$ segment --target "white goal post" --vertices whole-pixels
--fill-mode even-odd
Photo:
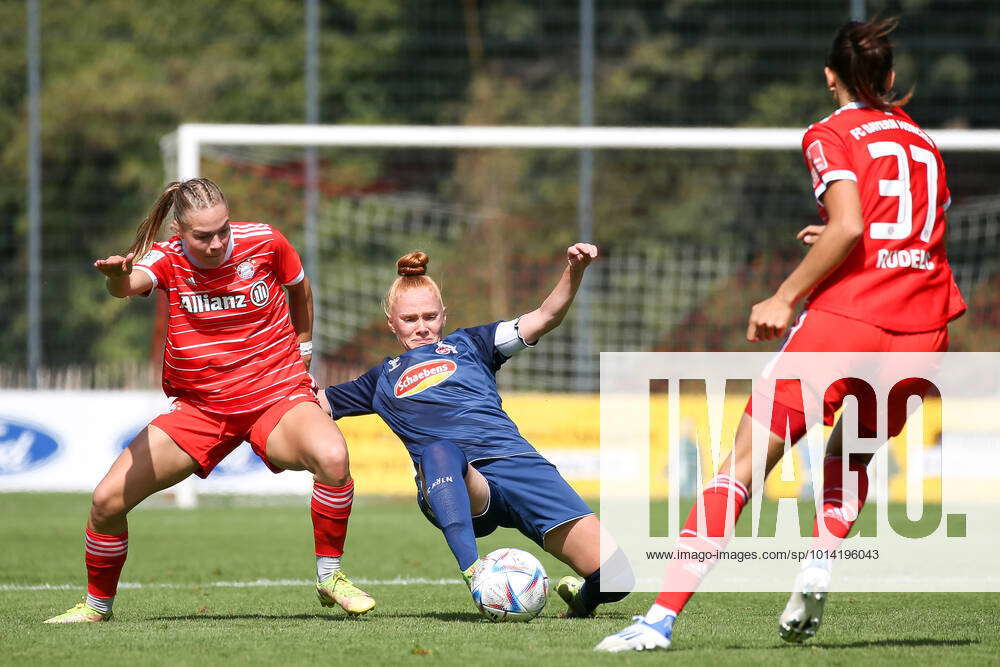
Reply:
[[[549,149],[561,150],[599,149],[648,151],[665,150],[708,151],[747,150],[770,151],[799,151],[805,128],[797,128],[503,126],[318,125],[293,124],[277,125],[240,124],[183,124],[160,141],[164,165],[170,180],[195,178],[201,175],[202,159],[214,155],[205,148],[234,146],[247,147],[403,148],[422,149]],[[928,131],[942,151],[1000,152],[1000,129],[979,130],[933,129]],[[176,502],[180,507],[193,507],[198,503],[194,479],[175,486]],[[663,295],[672,288],[673,277],[656,274],[651,279],[663,283],[663,289],[644,298],[650,298],[656,308],[664,308]],[[352,214],[367,221],[384,217],[384,211],[341,211],[334,214],[346,220]],[[643,260],[668,266],[677,265],[682,258],[669,255],[669,262],[654,253]],[[376,238],[383,232],[351,227],[351,232]],[[365,273],[357,281],[381,285],[383,281]],[[729,261],[727,253],[723,253],[708,262],[723,265]],[[390,201],[386,210],[409,212],[402,203],[397,210]],[[554,358],[538,362],[558,365],[561,361]],[[468,224],[460,214],[456,214],[457,224]],[[648,340],[643,345],[655,344],[655,340]]]
[[[466,126],[346,125],[181,124],[176,132],[163,138],[163,148],[172,146],[176,152],[176,175],[181,180],[200,176],[201,148],[205,145],[241,145],[448,148],[653,149],[719,150],[724,149],[788,150],[799,148],[805,128],[662,127]],[[974,130],[940,129],[928,131],[941,150],[1000,151],[1000,130]]]

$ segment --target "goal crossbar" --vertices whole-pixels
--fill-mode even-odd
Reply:
[[[176,132],[163,139],[175,143],[177,176],[180,180],[200,176],[201,147],[205,145],[251,145],[440,148],[600,149],[775,150],[798,149],[804,132],[802,128],[659,127],[485,126],[346,125],[181,124]],[[1000,151],[1000,130],[972,130],[940,129],[928,131],[941,150]]]
[[[204,146],[256,146],[373,148],[542,149],[698,150],[757,150],[778,151],[799,150],[804,128],[659,127],[490,126],[340,125],[272,124],[182,124],[172,133],[162,138],[161,145],[167,166],[180,180],[199,177]],[[942,151],[964,151],[991,152],[1000,151],[1000,129],[969,130],[937,129],[928,131]],[[197,506],[197,493],[191,479],[174,487],[178,507]]]

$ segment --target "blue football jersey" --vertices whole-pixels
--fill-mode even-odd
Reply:
[[[496,383],[496,373],[508,357],[496,345],[498,325],[511,323],[495,323],[456,330],[438,342],[412,349],[397,357],[388,358],[355,380],[326,388],[333,418],[377,413],[405,445],[415,463],[419,463],[423,447],[439,440],[450,440],[458,445],[469,461],[512,456],[536,451],[520,434],[517,427],[503,409]]]

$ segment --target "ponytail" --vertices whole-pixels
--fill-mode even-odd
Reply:
[[[827,66],[835,72],[852,96],[858,101],[873,109],[884,111],[905,105],[912,98],[912,91],[898,99],[887,88],[888,79],[893,67],[893,51],[888,36],[898,25],[898,18],[889,18],[884,20],[868,22],[851,21],[844,25],[836,35],[827,58]]]
[[[181,223],[188,212],[212,207],[220,203],[227,204],[226,199],[217,184],[206,178],[194,178],[182,182],[178,181],[171,182],[160,195],[146,217],[137,229],[136,236],[128,252],[134,252],[137,258],[144,256],[159,236],[162,224],[172,209],[176,220]]]
[[[151,209],[137,230],[135,238],[128,251],[135,254],[137,260],[145,255],[159,236],[162,224],[173,206],[174,195],[181,186],[180,182],[175,181],[170,183],[160,195]]]

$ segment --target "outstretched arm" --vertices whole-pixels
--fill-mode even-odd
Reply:
[[[823,202],[829,214],[829,220],[824,230],[814,235],[809,233],[809,226],[799,233],[800,239],[807,243],[811,240],[812,246],[802,261],[782,284],[773,296],[753,306],[749,320],[746,337],[748,341],[756,342],[780,337],[791,324],[797,303],[843,262],[863,235],[865,227],[857,184],[850,180],[839,180],[832,183],[823,195]]]
[[[94,262],[94,267],[106,276],[106,285],[110,294],[118,298],[122,298],[147,292],[153,288],[153,280],[143,271],[133,271],[133,264],[135,253],[130,253],[123,257],[118,255],[111,256],[105,259],[99,259]]]
[[[382,363],[353,380],[328,387],[319,394],[320,405],[332,418],[337,419],[348,416],[356,416],[374,413],[373,401],[378,381],[382,371]]]
[[[531,345],[548,332],[560,325],[573,301],[586,269],[597,256],[598,251],[596,246],[588,243],[577,243],[567,248],[567,266],[555,287],[538,308],[522,316],[518,323],[518,333],[525,343]]]

